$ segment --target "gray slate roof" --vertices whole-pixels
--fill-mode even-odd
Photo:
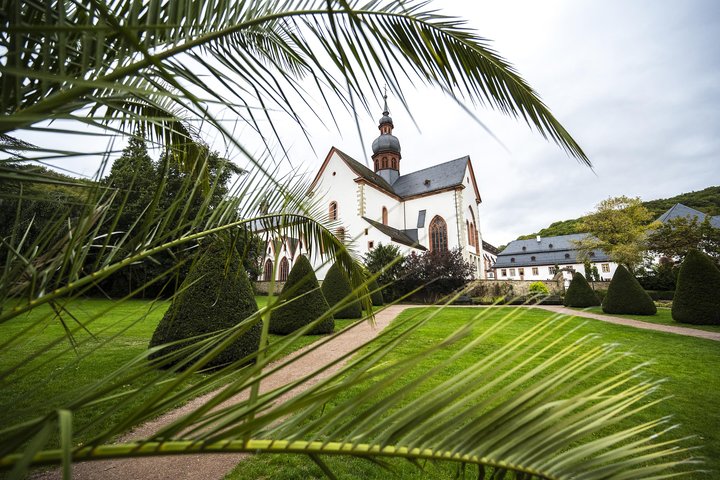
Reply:
[[[386,235],[390,237],[392,241],[412,247],[421,250],[427,250],[425,247],[418,243],[418,233],[417,229],[413,229],[402,231],[363,216],[362,218],[371,225],[379,230]]]
[[[439,190],[463,184],[466,169],[469,157],[465,156],[460,158],[401,176],[393,183],[392,187],[394,191],[398,196],[403,197],[411,196]]]
[[[359,176],[378,187],[401,198],[414,196],[456,186],[462,185],[469,157],[467,156],[404,175],[400,176],[392,185],[364,165],[343,152],[336,149],[340,156]]]
[[[587,233],[567,235],[541,238],[540,242],[534,239],[512,241],[507,246],[498,256],[493,268],[530,267],[535,266],[583,263],[579,251],[573,242],[586,238]],[[591,262],[607,262],[611,260],[604,251],[597,249],[591,252]]]
[[[674,218],[683,218],[681,217],[691,218],[695,217],[698,218],[698,222],[703,222],[708,215],[679,203],[677,203],[667,211],[660,216],[657,220],[663,223]],[[715,228],[720,228],[720,216],[713,217],[710,217],[710,224]]]

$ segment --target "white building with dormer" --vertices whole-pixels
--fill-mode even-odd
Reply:
[[[378,126],[380,134],[372,143],[372,169],[335,147],[331,148],[309,188],[309,193],[315,202],[326,206],[329,218],[339,222],[335,234],[362,257],[381,244],[394,244],[405,254],[415,251],[444,251],[459,248],[464,258],[475,266],[475,278],[486,278],[496,252],[484,252],[481,233],[479,208],[481,199],[471,161],[468,155],[418,171],[402,174],[402,158],[400,142],[393,134],[394,125],[385,102],[385,107]],[[283,281],[299,255],[308,254],[308,247],[300,240],[287,238],[269,242],[264,261],[264,280],[270,280],[274,260],[278,258],[277,280]],[[317,277],[323,280],[327,266],[317,270]]]

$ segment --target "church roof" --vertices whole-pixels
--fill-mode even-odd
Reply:
[[[401,199],[412,197],[463,185],[466,168],[469,163],[469,155],[421,170],[400,176],[392,185],[383,178],[361,163],[335,147],[331,151],[335,151],[340,157],[358,176],[382,190]],[[313,183],[314,184],[322,171],[323,167]],[[473,185],[477,194],[473,177]]]
[[[391,193],[394,193],[393,188],[387,181],[364,165],[338,149],[333,147],[338,154],[349,167],[357,174],[369,182],[382,189]]]
[[[405,231],[402,231],[363,216],[362,218],[371,225],[376,228],[389,237],[392,241],[415,248],[421,250],[427,250],[425,247],[418,243],[417,229]]]
[[[696,217],[699,222],[703,222],[708,215],[679,203],[677,203],[672,207],[660,216],[657,220],[663,223],[675,218],[683,218],[681,217],[691,218]],[[720,228],[720,216],[713,217],[710,217],[710,224],[716,228]]]
[[[401,176],[393,183],[392,187],[395,194],[401,197],[413,196],[461,185],[462,186],[469,157],[465,156],[460,158]]]
[[[537,239],[517,240],[510,242],[507,246],[498,256],[493,268],[527,267],[545,265],[557,265],[583,263],[579,250],[575,242],[586,237],[587,233],[565,235],[549,237],[541,237],[539,242]],[[610,262],[608,255],[600,249],[596,249],[590,252],[590,262]]]

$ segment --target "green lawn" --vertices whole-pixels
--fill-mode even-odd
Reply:
[[[617,317],[627,318],[650,323],[669,325],[715,332],[720,332],[720,325],[696,325],[680,323],[673,320],[671,314],[671,308],[658,307],[656,315],[649,316],[643,315],[607,314]],[[602,311],[602,307],[575,308],[577,310],[583,310],[599,314],[606,314]]]
[[[714,471],[708,475],[698,475],[690,478],[717,478],[720,473],[720,349],[720,342],[643,330],[573,316],[563,332],[579,326],[567,341],[571,341],[592,332],[600,334],[603,342],[618,342],[633,354],[614,364],[608,371],[607,375],[628,369],[644,361],[654,361],[644,369],[650,378],[667,380],[657,397],[670,396],[668,400],[644,410],[630,422],[625,422],[607,429],[616,429],[669,415],[681,426],[671,434],[677,437],[696,435],[695,444],[703,445],[699,453],[707,459],[706,467]],[[232,480],[257,479],[297,479],[324,478],[319,468],[311,461],[302,456],[283,456],[259,455],[240,463],[227,478]],[[388,355],[387,362],[437,343],[456,329],[475,313],[477,309],[452,308],[446,310]],[[539,309],[527,309],[517,320],[468,357],[462,357],[453,373],[484,356],[489,356],[536,323],[553,314]],[[366,461],[339,457],[322,457],[341,480],[358,478],[384,480],[389,477],[388,472]],[[421,472],[414,466],[406,462],[390,462],[399,478],[456,478],[456,470],[454,465],[444,463],[426,464],[427,472]],[[481,331],[499,320],[511,307],[493,308],[485,321],[474,324],[474,333]],[[418,372],[426,371],[438,358],[431,357],[418,367]],[[432,380],[435,386],[452,372],[447,372]],[[398,385],[403,384],[406,378],[398,378]],[[460,349],[464,341],[453,346]],[[413,310],[409,310],[402,315],[410,315]],[[594,378],[589,382],[594,384],[598,379]],[[469,470],[470,479],[474,474]]]
[[[79,392],[145,351],[156,326],[169,306],[169,301],[152,302],[141,300],[131,300],[120,303],[102,299],[82,299],[74,302],[67,308],[79,321],[87,325],[94,337],[83,331],[73,334],[77,344],[77,353],[72,349],[64,334],[64,329],[49,307],[39,307],[28,314],[14,319],[0,326],[0,344],[4,344],[25,329],[32,328],[21,340],[3,348],[0,358],[0,373],[19,364],[19,369],[3,381],[0,399],[0,423],[3,427],[36,417],[40,413],[50,411],[66,405]],[[149,390],[135,402],[125,402],[106,422],[90,422],[106,405],[77,412],[74,418],[75,443],[84,443],[152,394]],[[301,337],[289,346],[283,354],[289,353],[317,340],[320,335]],[[53,345],[45,354],[35,357],[33,353],[45,345]],[[345,328],[352,320],[337,320],[336,329]],[[141,379],[123,386],[126,391],[141,384]],[[260,307],[267,303],[267,297],[255,297]],[[68,326],[75,329],[74,320],[67,318]],[[271,341],[280,337],[271,334]],[[151,371],[150,376],[160,375]],[[200,375],[189,381],[196,381]]]

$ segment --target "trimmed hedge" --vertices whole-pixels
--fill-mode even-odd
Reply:
[[[201,251],[180,288],[181,292],[176,296],[154,332],[149,346],[153,347],[231,328],[238,324],[258,310],[249,279],[237,251],[221,240],[215,240]],[[258,351],[261,337],[262,323],[258,321],[207,364],[203,368],[215,368],[242,359]],[[193,342],[189,341],[166,347],[151,355],[150,359],[155,360],[189,345]],[[161,368],[167,368],[187,357],[188,353],[172,362],[162,362]]]
[[[368,288],[370,292],[371,300],[373,306],[383,306],[385,302],[384,303],[384,298],[382,293],[376,280],[374,279],[369,283]]]
[[[656,315],[657,309],[653,301],[634,276],[623,266],[619,265],[609,285],[607,293],[602,303],[602,308],[605,313],[644,315]]]
[[[280,295],[281,302],[287,302],[274,310],[271,315],[269,327],[270,333],[284,335],[288,334],[309,324],[317,319],[329,310],[329,306],[320,288],[312,266],[305,256],[301,255],[296,261],[288,276],[287,280]],[[331,314],[328,318],[315,325],[307,334],[312,335],[333,333],[334,329],[334,320]]]
[[[654,301],[672,301],[674,298],[675,291],[664,291],[650,290],[646,290],[647,292]]]
[[[671,311],[673,319],[678,322],[691,324],[708,325],[720,325],[720,271],[706,255],[696,250],[691,250],[687,255],[680,268],[677,280],[677,286]]]
[[[349,281],[347,277],[341,270],[337,262],[328,270],[322,285],[322,292],[331,308],[343,301],[352,294],[352,289]],[[359,301],[356,299],[349,303],[341,310],[335,312],[334,317],[340,319],[351,319],[362,318],[362,308]]]
[[[579,272],[575,272],[564,298],[564,305],[571,307],[578,307],[582,308],[601,305],[601,302],[583,275]]]

